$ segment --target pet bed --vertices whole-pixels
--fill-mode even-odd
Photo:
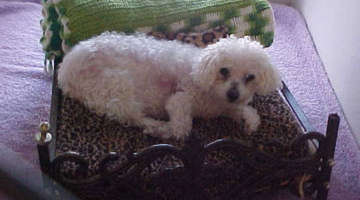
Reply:
[[[138,1],[115,1],[99,3],[98,1],[65,1],[54,2],[44,1],[44,20],[42,21],[44,36],[41,41],[47,53],[47,63],[55,63],[50,129],[45,123],[41,127],[41,134],[38,134],[40,162],[43,171],[84,199],[246,199],[258,193],[286,187],[294,187],[299,195],[313,195],[318,199],[326,199],[339,120],[337,115],[330,115],[326,137],[314,131],[286,86],[280,91],[267,96],[256,96],[252,103],[261,116],[261,125],[258,131],[250,135],[242,134],[242,125],[223,117],[209,120],[194,119],[194,126],[191,134],[185,141],[163,140],[142,134],[140,128],[126,126],[93,113],[79,102],[61,94],[56,82],[57,68],[63,56],[71,46],[82,40],[107,30],[130,32],[135,31],[143,31],[161,39],[176,39],[202,47],[235,32],[238,36],[249,35],[258,40],[265,46],[271,45],[273,34],[273,20],[270,5],[264,0],[210,1],[186,1],[191,4],[182,5],[183,1],[162,1],[166,12],[152,11],[153,16],[150,21],[145,20],[149,16],[141,15],[144,11],[135,9],[150,7]],[[135,17],[144,17],[144,24],[132,23],[130,19],[123,23],[100,24],[101,19],[107,21],[121,7],[135,11],[128,13],[117,13],[122,20],[124,16]],[[77,27],[76,23],[95,23],[87,31],[73,30]],[[167,3],[172,3],[184,9],[176,12]],[[164,22],[162,13],[169,14]],[[146,1],[154,4],[159,1]],[[91,17],[82,21],[86,17]]]

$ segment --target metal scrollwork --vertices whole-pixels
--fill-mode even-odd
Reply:
[[[160,144],[151,146],[139,152],[122,155],[112,151],[100,161],[98,174],[90,177],[87,176],[88,164],[78,153],[71,152],[60,155],[51,163],[53,177],[60,182],[73,188],[75,192],[81,193],[81,190],[92,190],[92,192],[81,195],[86,199],[91,195],[103,198],[116,194],[120,195],[129,195],[133,198],[162,199],[169,195],[182,196],[192,194],[188,198],[215,199],[221,197],[228,199],[247,198],[262,190],[279,188],[283,185],[292,181],[297,177],[307,176],[314,177],[321,166],[321,148],[314,154],[295,159],[281,158],[259,150],[249,143],[232,139],[220,139],[208,144],[204,145],[196,137],[192,136],[185,142],[185,146],[181,149],[168,144]],[[313,132],[299,137],[288,146],[282,146],[278,141],[271,142],[279,148],[296,150],[310,140],[315,140],[320,144],[324,143],[325,137],[319,133]],[[77,167],[75,171],[76,178],[67,177],[61,169],[68,162],[76,163]],[[214,154],[219,154],[226,159],[233,159],[234,167],[223,162],[213,163],[209,158]],[[164,166],[164,162],[170,158],[178,163],[171,166]],[[304,189],[304,184],[310,180],[309,178],[300,182],[300,194]],[[223,185],[217,189],[217,184]],[[197,194],[195,198],[193,192]]]
[[[80,178],[86,177],[86,174],[88,170],[88,162],[83,159],[77,152],[68,152],[58,156],[52,161],[51,166],[51,170],[50,172],[56,180],[62,180],[62,182],[66,182],[70,184],[82,184],[77,180],[75,180],[64,176],[64,172],[62,171],[64,164],[69,163],[73,163],[78,166],[75,173]]]

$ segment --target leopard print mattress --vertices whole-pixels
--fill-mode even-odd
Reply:
[[[137,127],[128,127],[106,117],[97,115],[78,101],[68,97],[63,97],[60,107],[58,118],[58,124],[56,142],[56,155],[69,151],[78,152],[83,158],[89,162],[89,176],[96,174],[101,158],[111,152],[117,152],[126,156],[129,152],[137,152],[145,148],[155,144],[171,144],[181,148],[185,142],[172,139],[163,139],[150,136],[142,133],[142,129]],[[302,130],[288,105],[284,100],[280,93],[276,92],[266,96],[255,96],[252,105],[257,109],[261,119],[261,124],[258,130],[250,135],[243,133],[243,124],[239,124],[229,118],[219,117],[213,119],[207,120],[196,118],[193,121],[193,128],[192,132],[200,138],[204,145],[218,139],[230,137],[250,143],[262,150],[288,158],[296,156],[303,155],[304,151],[295,152],[277,149],[272,146],[267,144],[274,140],[286,146],[298,135],[303,134]],[[220,159],[221,155],[219,158],[212,158],[212,160]]]

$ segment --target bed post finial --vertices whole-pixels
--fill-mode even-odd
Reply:
[[[38,144],[42,144],[49,143],[51,141],[52,137],[50,133],[49,132],[50,126],[49,128],[49,123],[47,122],[41,122],[39,128],[40,132],[35,135],[36,140]]]
[[[321,180],[319,180],[322,184],[319,185],[317,199],[322,200],[326,200],[328,195],[328,191],[330,188],[330,180],[332,168],[335,164],[334,157],[336,144],[338,133],[340,118],[337,114],[330,114],[328,118],[328,121],[326,133],[326,140],[324,146],[325,147],[320,147],[324,152],[322,165]]]
[[[50,163],[49,145],[52,139],[52,136],[49,131],[50,127],[48,123],[46,122],[42,122],[39,127],[40,131],[40,132],[35,135],[35,140],[36,138],[38,152],[40,164],[40,167],[43,173],[48,174],[50,169]],[[43,174],[43,180],[45,185],[45,177]]]

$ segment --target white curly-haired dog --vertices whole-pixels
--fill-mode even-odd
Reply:
[[[104,114],[123,123],[144,127],[143,132],[154,136],[182,138],[191,132],[193,117],[201,117],[207,119],[221,115],[230,117],[239,122],[243,119],[248,132],[255,131],[260,123],[260,118],[255,109],[248,105],[254,94],[266,94],[277,89],[281,84],[279,73],[271,64],[268,57],[260,43],[244,38],[229,37],[207,47],[203,49],[176,41],[159,40],[142,34],[127,35],[111,32],[107,32],[100,35],[79,43],[65,56],[58,72],[59,85],[64,93],[83,102],[99,114]],[[169,119],[163,121],[158,119]]]

